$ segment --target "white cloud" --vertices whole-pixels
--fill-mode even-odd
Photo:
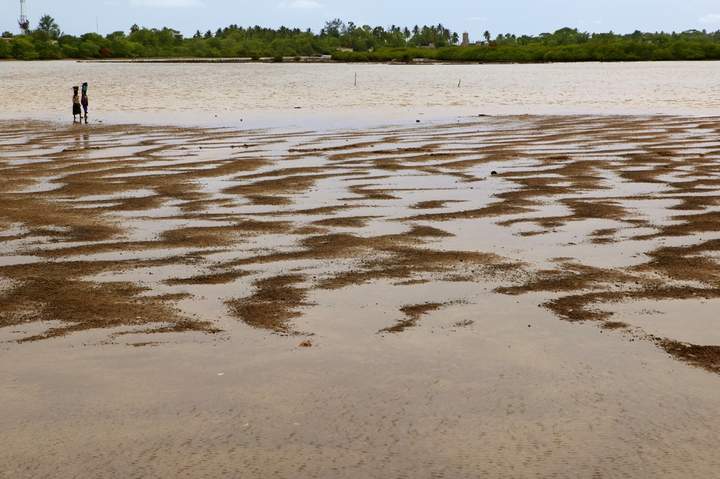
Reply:
[[[302,9],[306,10],[313,9],[318,9],[324,7],[321,3],[315,0],[284,0],[279,5],[280,8],[295,9]]]
[[[713,13],[705,15],[699,19],[700,23],[710,25],[715,25],[720,24],[720,13]]]
[[[169,8],[177,8],[200,7],[204,6],[203,0],[130,0],[130,4],[133,6],[146,7]]]

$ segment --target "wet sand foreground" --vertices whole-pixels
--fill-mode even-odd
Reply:
[[[720,120],[713,117],[489,117],[455,124],[338,132],[243,131],[133,126],[62,126],[44,123],[0,123],[0,426],[0,477],[87,477],[89,472],[116,477],[711,477],[720,465],[717,442],[720,425],[720,330],[717,326],[720,297]]]

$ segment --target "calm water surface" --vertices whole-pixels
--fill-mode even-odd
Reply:
[[[357,126],[421,120],[445,120],[477,114],[616,113],[714,115],[720,112],[720,63],[708,62],[548,64],[544,65],[456,65],[304,64],[110,64],[61,61],[57,62],[0,62],[0,83],[4,91],[0,98],[0,112],[5,119],[34,118],[65,120],[69,117],[72,85],[87,81],[91,84],[91,119],[98,120],[258,126]],[[353,86],[356,72],[359,85]]]

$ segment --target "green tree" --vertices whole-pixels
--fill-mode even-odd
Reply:
[[[58,42],[36,42],[35,48],[37,52],[38,58],[44,60],[53,60],[60,59],[64,57],[63,51],[57,43]]]
[[[62,35],[53,17],[45,16],[31,35],[16,37],[6,32],[0,42],[0,56],[26,60],[60,58],[202,57],[226,57],[275,58],[330,54],[338,61],[396,61],[411,62],[418,58],[466,62],[631,61],[658,60],[720,60],[720,32],[697,31],[646,33],[637,31],[624,36],[612,32],[591,34],[568,28],[533,36],[527,35],[499,34],[493,40],[488,30],[482,36],[495,48],[457,48],[460,37],[442,24],[405,27],[394,25],[387,27],[364,25],[360,26],[338,19],[330,20],[318,34],[296,28],[281,27],[273,29],[258,26],[244,27],[234,24],[204,34],[197,32],[190,38],[185,38],[177,31],[170,28],[150,29],[133,24],[128,35],[121,31],[102,36],[91,32],[81,36]],[[337,51],[339,47],[352,48],[352,52]]]
[[[12,44],[12,56],[17,59],[24,60],[34,60],[39,58],[39,55],[36,50],[32,41],[28,38],[24,36],[20,36],[13,39]]]
[[[11,50],[10,43],[6,41],[2,40],[0,40],[0,58],[9,58],[11,55]]]
[[[61,31],[59,26],[56,22],[54,18],[47,14],[42,16],[39,22],[37,30],[45,35],[47,39],[53,40],[57,40],[61,35]]]
[[[79,53],[82,58],[96,58],[100,56],[100,47],[92,42],[83,42],[80,46]]]
[[[325,26],[321,32],[321,35],[325,35],[338,38],[343,33],[347,32],[347,27],[341,19],[337,18],[326,22]]]

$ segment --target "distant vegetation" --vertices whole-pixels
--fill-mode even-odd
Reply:
[[[339,20],[329,21],[319,33],[306,30],[284,28],[274,29],[258,27],[245,28],[234,25],[216,31],[198,32],[188,39],[171,28],[149,29],[133,25],[128,33],[120,31],[103,36],[90,32],[79,37],[64,34],[52,17],[45,15],[32,33],[16,36],[6,31],[0,40],[0,58],[26,60],[76,58],[237,58],[286,60],[291,58],[330,55],[337,61],[409,62],[419,59],[460,62],[522,62],[633,61],[664,60],[720,60],[720,32],[690,31],[679,33],[643,33],[638,31],[627,35],[608,33],[591,34],[568,28],[535,36],[501,34],[494,37],[486,30],[481,41],[467,46],[460,45],[460,35],[441,25],[408,28],[359,26]]]

